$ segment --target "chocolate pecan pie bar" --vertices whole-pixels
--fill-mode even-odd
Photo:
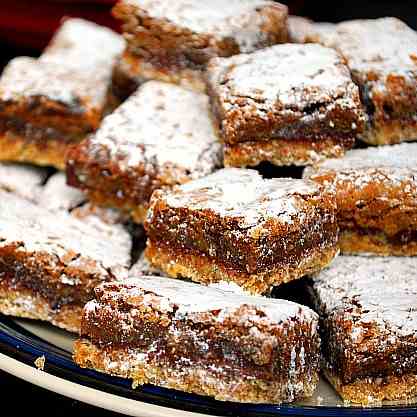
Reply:
[[[80,19],[68,19],[60,28],[43,55],[38,59],[23,57],[14,58],[5,68],[0,79],[0,160],[31,162],[38,165],[51,165],[63,170],[65,164],[65,154],[70,144],[77,143],[97,128],[103,115],[111,104],[108,96],[114,59],[122,52],[124,43],[120,36],[108,29]]]
[[[51,211],[9,192],[0,191],[0,198],[2,202],[0,206],[0,312],[5,314],[48,321],[55,325],[71,331],[78,331],[82,309],[85,303],[91,299],[93,288],[103,281],[120,279],[126,276],[130,261],[130,249],[131,243],[129,235],[120,228],[102,223],[99,228],[76,219],[65,211]]]
[[[81,328],[82,339],[75,343],[74,359],[80,366],[123,377],[133,379],[133,387],[147,383],[213,397],[219,400],[252,403],[274,403],[289,402],[312,395],[318,382],[319,343],[316,314],[308,308],[288,301],[237,295],[217,289],[203,287],[197,284],[155,277],[139,277],[99,286],[95,291],[95,299],[85,305]]]
[[[342,253],[372,253],[382,255],[417,255],[417,144],[402,143],[398,145],[352,150],[342,159],[328,159],[316,168],[309,168],[304,172],[304,176],[327,187],[336,193],[338,211],[337,215],[340,231],[339,243]]]
[[[263,179],[256,171],[232,168],[228,168],[178,187],[171,191],[158,190],[153,193],[145,227],[148,236],[146,256],[150,263],[172,277],[182,277],[205,284],[221,281],[233,282],[252,293],[262,294],[270,291],[272,287],[321,269],[331,261],[337,252],[337,225],[335,215],[335,199],[331,193],[323,193],[313,182],[286,178]]]
[[[334,50],[313,44],[307,45],[286,44],[275,46],[249,54],[242,54],[227,58],[216,58],[209,63],[207,74],[208,90],[211,97],[213,112],[220,128],[225,145],[224,154],[225,166],[256,166],[264,160],[277,165],[303,165],[313,163],[325,157],[338,157],[353,146],[357,134],[362,130],[364,119],[358,89],[352,81],[348,68],[344,65],[343,60]]]
[[[314,277],[311,289],[313,300],[321,319],[322,345],[325,362],[324,370],[327,377],[339,393],[345,400],[366,405],[384,400],[413,400],[417,394],[417,317],[416,310],[417,290],[416,279],[417,257],[381,257],[339,256],[331,266]]]
[[[197,0],[121,0],[113,9],[114,16],[122,21],[122,26],[127,45],[121,65],[130,70],[121,72],[118,75],[129,74],[128,79],[143,78],[178,83],[198,91],[204,91],[205,87],[202,74],[209,59],[218,56],[228,56],[243,52],[248,52],[287,40],[287,7],[276,2],[265,0],[212,0],[204,2]],[[127,83],[122,81],[122,86]]]
[[[99,130],[92,136],[71,151],[68,158],[67,171],[69,184],[84,190],[92,202],[102,205],[121,209],[131,214],[134,220],[140,224],[144,219],[151,195],[155,189],[171,187],[208,174],[221,165],[222,154],[216,131],[210,119],[208,97],[175,85],[151,80],[142,86],[134,94],[111,114],[105,118]]]
[[[373,20],[356,20],[343,22],[335,25],[327,24],[311,24],[310,29],[306,29],[303,41],[320,43],[326,46],[334,48],[343,55],[352,74],[354,80],[360,88],[362,99],[365,105],[368,116],[368,122],[362,138],[365,142],[376,145],[397,143],[404,141],[414,140],[417,136],[417,33],[401,21],[395,18],[382,18]]]

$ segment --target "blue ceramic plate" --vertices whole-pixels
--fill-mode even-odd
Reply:
[[[115,377],[111,377],[92,371],[79,368],[71,360],[71,350],[74,336],[48,325],[30,321],[11,319],[0,315],[0,368],[21,378],[43,387],[72,398],[104,408],[133,416],[148,417],[180,417],[204,415],[261,417],[266,416],[322,416],[417,416],[417,406],[388,404],[381,407],[368,408],[350,407],[343,404],[329,385],[323,379],[314,397],[308,401],[291,405],[274,406],[270,405],[252,405],[220,402],[204,397],[156,387],[148,385],[136,390],[131,389],[129,381]],[[45,356],[45,365],[43,371],[37,369],[34,364],[35,359]]]

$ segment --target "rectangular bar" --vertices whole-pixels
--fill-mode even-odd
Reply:
[[[155,0],[122,0],[116,4],[113,10],[114,16],[122,22],[122,28],[128,44],[123,59],[123,65],[128,66],[133,77],[138,77],[176,83],[201,92],[205,90],[202,74],[209,59],[218,56],[228,56],[243,52],[249,52],[287,40],[287,7],[276,2],[264,0],[230,0],[226,3],[221,0],[212,0],[208,2],[202,2],[198,0],[178,0],[174,2]]]
[[[417,290],[416,281],[417,257],[390,257],[380,258],[353,256],[339,256],[330,267],[313,277],[311,292],[316,309],[319,313],[326,376],[344,400],[368,406],[386,400],[414,401],[417,394],[417,325],[416,304]]]
[[[100,205],[118,208],[131,214],[134,221],[140,223],[144,220],[152,192],[157,189],[171,187],[209,174],[221,165],[221,146],[209,115],[208,97],[171,84],[154,81],[150,81],[142,86],[112,114],[106,117],[97,133],[83,142],[69,153],[67,165],[68,183],[85,191],[91,201]]]
[[[219,400],[252,403],[274,403],[289,402],[312,395],[317,385],[319,365],[319,343],[316,314],[306,307],[288,301],[238,295],[217,289],[203,287],[196,284],[155,277],[136,277],[123,281],[101,285],[95,291],[96,297],[84,307],[81,332],[82,339],[75,343],[74,359],[78,365],[106,373],[132,379],[133,387],[147,383],[213,397]]]
[[[65,165],[65,155],[69,145],[79,142],[98,127],[102,117],[108,109],[115,105],[108,99],[113,65],[117,56],[122,52],[124,43],[120,36],[108,29],[80,19],[68,19],[60,28],[43,55],[38,59],[26,57],[18,57],[11,60],[4,70],[0,80],[0,160],[31,162],[38,165],[51,165],[62,170]]]
[[[356,135],[363,129],[364,119],[358,88],[352,82],[348,68],[344,65],[343,60],[334,50],[313,44],[307,45],[286,44],[275,46],[249,54],[242,54],[227,58],[213,59],[209,64],[207,74],[208,91],[211,98],[212,108],[225,144],[225,166],[257,166],[261,161],[268,161],[278,165],[307,165],[327,157],[338,157],[353,146]]]
[[[221,170],[204,178],[180,186],[171,191],[157,191],[153,194],[145,226],[148,237],[146,255],[150,263],[170,276],[190,279],[207,285],[214,282],[223,281],[235,283],[251,293],[260,294],[271,291],[272,287],[320,269],[327,265],[337,253],[337,229],[334,194],[324,193],[313,182],[285,178],[263,179],[256,171],[230,168]]]
[[[74,332],[78,332],[82,307],[92,296],[93,288],[101,282],[123,278],[127,273],[130,261],[131,239],[127,232],[116,226],[107,225],[102,222],[99,227],[79,220],[62,210],[52,212],[10,192],[0,191],[1,204],[0,209],[0,312],[5,314],[48,321],[55,325]]]
[[[329,24],[311,24],[310,29],[304,29],[305,35],[298,40],[306,42],[317,42],[326,46],[334,48],[343,55],[352,74],[353,79],[360,88],[362,99],[368,115],[368,123],[361,139],[370,144],[377,145],[390,144],[413,140],[417,137],[417,33],[401,21],[395,18],[381,18],[372,20],[352,20],[333,25]]]
[[[356,149],[349,152],[341,159],[330,159],[315,168],[309,168],[304,171],[304,177],[309,178],[317,183],[335,191],[338,209],[337,216],[340,230],[339,237],[339,245],[343,253],[369,253],[381,255],[417,256],[417,144],[404,143],[399,145],[385,146],[376,148]]]

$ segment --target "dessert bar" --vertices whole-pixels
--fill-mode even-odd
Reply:
[[[356,135],[362,130],[364,119],[358,89],[352,81],[348,68],[344,65],[343,60],[334,50],[313,44],[306,45],[287,44],[275,46],[249,54],[242,54],[227,58],[217,58],[210,61],[207,72],[208,91],[211,98],[213,112],[219,126],[225,146],[224,165],[241,167],[258,165],[261,161],[267,161],[277,165],[302,165],[314,163],[325,157],[339,157],[354,145]]]
[[[175,85],[156,81],[150,81],[141,86],[134,94],[111,114],[105,118],[100,128],[96,133],[69,152],[67,165],[68,183],[85,191],[91,201],[100,205],[117,208],[130,213],[135,221],[140,223],[144,220],[152,192],[156,189],[167,188],[207,175],[221,165],[222,154],[216,131],[210,119],[208,97]]]
[[[10,192],[0,191],[1,204],[0,209],[0,312],[5,314],[48,321],[55,325],[74,332],[78,331],[82,308],[92,297],[93,288],[103,281],[120,279],[126,276],[130,261],[130,250],[131,242],[129,234],[120,228],[102,223],[99,228],[78,220],[64,211],[50,211]]]
[[[382,18],[373,20],[356,20],[343,22],[335,25],[327,24],[311,24],[309,35],[306,28],[304,38],[299,40],[309,42],[317,42],[335,49],[344,56],[353,78],[359,87],[368,116],[367,126],[361,138],[367,143],[376,145],[397,143],[404,141],[414,140],[417,136],[417,33],[401,21],[395,18]]]
[[[227,168],[201,179],[193,181],[168,191],[160,190],[154,192],[145,224],[148,240],[145,254],[150,263],[170,276],[186,278],[205,284],[221,281],[232,282],[254,294],[267,293],[275,286],[321,269],[329,263],[336,254],[337,228],[334,195],[320,190],[313,182],[286,178],[264,179],[254,170]]]
[[[26,57],[16,57],[6,66],[0,79],[0,160],[29,162],[39,165],[51,165],[62,170],[65,165],[65,154],[70,144],[77,143],[97,128],[103,115],[112,105],[113,100],[109,100],[109,90],[113,64],[116,56],[122,52],[124,43],[120,36],[108,29],[79,19],[68,19],[61,27],[42,56],[38,59]]]
[[[339,256],[331,266],[313,278],[311,289],[313,301],[320,316],[320,325],[323,351],[325,363],[324,370],[327,377],[339,393],[345,400],[366,405],[384,400],[414,400],[417,393],[417,317],[416,310],[417,284],[416,277],[417,257],[381,257]]]
[[[382,255],[417,255],[417,144],[403,143],[398,145],[352,150],[342,159],[328,159],[316,168],[307,168],[304,173],[304,177],[309,178],[318,183],[323,185],[336,193],[338,211],[337,216],[340,230],[339,245],[343,253],[372,253]]]
[[[85,306],[81,326],[82,339],[76,342],[74,358],[79,365],[114,375],[133,379],[133,387],[147,383],[213,397],[219,400],[252,403],[274,403],[289,402],[312,395],[318,380],[319,356],[319,339],[317,329],[317,315],[308,308],[288,301],[238,295],[212,288],[206,288],[196,284],[156,277],[139,277],[102,285],[95,289],[95,298]]]
[[[122,0],[116,4],[113,10],[114,16],[122,21],[122,27],[127,43],[122,65],[130,69],[123,74],[130,74],[131,78],[155,79],[180,84],[198,91],[204,91],[205,87],[202,74],[210,58],[218,56],[228,56],[243,52],[248,52],[278,43],[287,42],[287,7],[278,3],[265,0],[229,0],[225,3],[221,0],[212,0],[204,2],[197,0],[178,0],[174,2],[167,0]]]

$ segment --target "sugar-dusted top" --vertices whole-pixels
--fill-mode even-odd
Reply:
[[[58,102],[76,113],[84,112],[83,106],[92,106],[100,108],[104,106],[110,78],[110,69],[106,77],[100,69],[96,73],[77,71],[65,65],[65,61],[60,63],[54,62],[47,62],[27,57],[17,57],[10,61],[4,70],[0,80],[0,100],[4,102],[17,102],[31,98],[44,97],[49,100]]]
[[[18,245],[20,250],[28,252],[41,252],[56,256],[58,261],[71,264],[75,266],[80,262],[93,272],[105,275],[113,274],[117,277],[124,277],[130,262],[130,250],[131,242],[129,234],[104,223],[99,229],[77,219],[63,211],[56,211],[52,216],[50,211],[32,203],[13,194],[0,191],[0,196],[2,203],[0,207],[0,246]]]
[[[327,314],[338,311],[349,314],[355,324],[352,333],[352,338],[359,338],[361,333],[361,326],[365,326],[362,331],[366,332],[370,325],[375,326],[383,333],[389,333],[390,337],[400,336],[417,335],[417,282],[416,278],[417,264],[417,257],[379,257],[339,256],[329,267],[318,274],[314,277],[314,289],[318,306]]]
[[[40,58],[43,61],[54,62],[64,66],[74,68],[77,70],[98,71],[102,70],[99,65],[106,67],[106,69],[111,68],[116,57],[122,53],[125,45],[123,37],[112,30],[89,21],[77,18],[70,18],[65,20],[61,26],[54,35],[52,39]]]
[[[156,81],[150,81],[141,87],[119,107],[111,114],[105,118],[100,128],[90,140],[92,150],[106,148],[110,156],[123,171],[144,164],[150,164],[155,166],[172,165],[189,171],[192,179],[212,172],[215,167],[220,165],[221,157],[221,147],[215,130],[210,119],[207,96],[187,90],[181,87]]]
[[[404,143],[396,145],[388,146],[371,147],[363,149],[355,149],[347,152],[343,158],[337,158],[327,159],[321,162],[315,171],[339,171],[372,168],[397,168],[417,171],[417,143]]]
[[[266,0],[212,0],[208,1],[194,0],[123,0],[124,4],[132,5],[154,18],[167,20],[175,25],[193,32],[207,34],[219,38],[233,38],[239,46],[241,52],[248,52],[254,49],[267,34],[262,30],[266,19],[259,11],[266,7],[270,8],[269,14],[273,11],[280,14],[283,27],[287,13],[287,8],[281,4]]]
[[[100,291],[102,295],[100,301],[116,299],[125,301],[134,308],[140,303],[147,303],[146,295],[138,303],[137,296],[149,293],[162,297],[158,306],[161,311],[168,312],[175,312],[175,316],[181,319],[194,313],[198,313],[219,311],[215,316],[217,321],[221,321],[242,305],[253,306],[255,311],[253,315],[241,317],[242,322],[255,323],[260,321],[266,324],[281,324],[295,319],[299,322],[309,322],[316,325],[317,315],[313,311],[306,307],[289,301],[256,296],[242,295],[220,289],[168,278],[152,276],[144,277],[130,278],[108,286],[103,284]],[[260,311],[264,317],[257,316],[256,311]]]
[[[27,57],[18,57],[10,61],[6,67],[0,79],[0,100],[7,101],[15,101],[32,97],[45,97],[50,100],[59,102],[79,112],[82,105],[87,103],[99,107],[104,106],[116,57],[122,53],[124,46],[122,37],[109,29],[81,19],[67,19],[56,33],[49,45],[38,60]]]
[[[287,107],[303,108],[312,102],[330,102],[337,98],[344,98],[344,108],[357,108],[358,104],[354,101],[352,92],[357,93],[357,88],[351,80],[350,73],[337,52],[332,49],[314,44],[283,44],[274,46],[249,54],[241,54],[226,58],[214,58],[209,65],[209,80],[217,88],[224,91],[226,110],[242,98],[250,99],[263,108],[282,106]]]
[[[52,211],[61,210],[69,211],[86,201],[86,196],[81,191],[66,184],[66,175],[62,171],[51,176],[41,191],[37,200],[38,200],[39,205]]]
[[[321,30],[320,26],[316,28],[318,39],[324,45],[336,48],[347,59],[350,70],[360,73],[374,73],[381,77],[393,74],[415,79],[417,71],[417,33],[401,21],[395,18],[390,17],[371,20],[355,20],[343,22],[333,26],[333,30]]]
[[[209,210],[224,217],[237,219],[241,227],[251,227],[262,224],[272,219],[286,224],[290,224],[296,221],[302,221],[306,213],[306,198],[320,196],[320,190],[313,182],[303,180],[287,178],[264,179],[257,171],[237,168],[225,168],[203,178],[185,184],[164,195],[167,204],[171,207],[185,207],[190,210]]]
[[[47,177],[47,170],[42,168],[35,167],[27,165],[11,163],[0,163],[0,189],[6,191],[14,193],[22,197],[33,201],[37,200],[42,184]]]

